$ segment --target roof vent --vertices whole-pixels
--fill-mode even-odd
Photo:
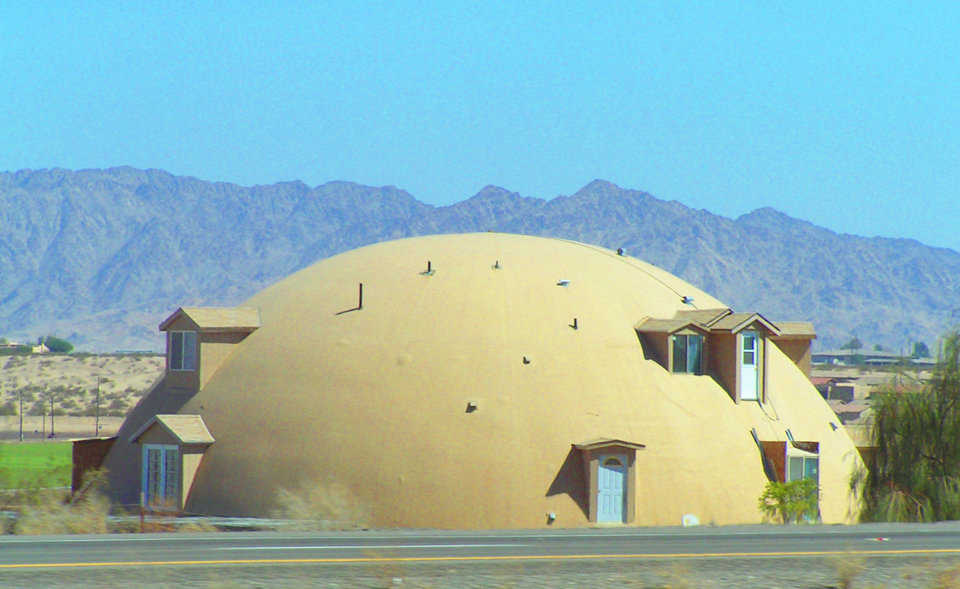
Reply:
[[[617,249],[617,255],[619,256],[623,256],[624,254],[624,250],[622,247]]]
[[[688,296],[684,295],[683,297],[682,295],[682,303],[687,304],[692,304],[694,301],[693,297]]]
[[[556,282],[557,286],[565,287],[569,285],[570,281],[567,279],[561,279]]]

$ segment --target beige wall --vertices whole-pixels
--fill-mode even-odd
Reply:
[[[242,341],[248,334],[244,332],[202,332],[200,336],[199,364],[200,370],[199,380],[201,386],[205,385],[214,374],[224,360],[233,350],[236,344]]]
[[[200,466],[204,453],[208,447],[207,445],[183,445],[181,448],[181,469],[182,475],[181,486],[181,496],[183,499],[180,506],[181,508],[188,503],[197,472]]]
[[[776,344],[800,369],[803,373],[809,377],[811,373],[811,339],[772,338]]]
[[[643,344],[646,357],[656,362],[669,371],[670,367],[670,352],[671,348],[669,335],[661,333],[644,333],[640,335]]]
[[[738,400],[738,362],[737,339],[734,334],[716,333],[710,335],[711,343],[708,354],[710,372],[717,380],[733,401]]]

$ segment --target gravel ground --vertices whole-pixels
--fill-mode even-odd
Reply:
[[[960,557],[887,557],[813,558],[809,557],[748,559],[711,558],[673,560],[611,561],[533,561],[450,563],[388,563],[339,565],[293,564],[277,565],[189,566],[40,569],[0,569],[0,587],[136,587],[279,588],[310,587],[333,588],[382,588],[455,589],[490,588],[571,589],[629,587],[643,588],[720,587],[746,587],[819,589],[831,587],[947,588],[960,586]]]

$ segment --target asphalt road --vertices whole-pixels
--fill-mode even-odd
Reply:
[[[803,577],[825,562],[854,560],[891,563],[919,562],[928,569],[933,563],[960,564],[960,523],[929,524],[838,526],[749,526],[681,528],[617,528],[577,530],[454,532],[432,531],[372,531],[341,533],[280,533],[266,532],[35,537],[0,537],[0,583],[39,586],[83,586],[96,583],[157,579],[160,586],[183,584],[203,585],[202,579],[248,579],[242,586],[260,586],[256,583],[298,570],[310,576],[310,584],[317,586],[387,586],[409,575],[433,575],[423,586],[440,587],[451,574],[476,579],[473,584],[458,581],[449,586],[489,586],[504,567],[524,579],[532,575],[530,583],[510,581],[513,586],[565,586],[560,581],[569,577],[571,586],[581,586],[587,574],[589,582],[611,570],[677,563],[718,579],[733,579],[749,570],[761,585],[829,587],[829,582],[792,585],[783,578]],[[373,566],[379,572],[369,578],[385,577],[389,580],[355,584]],[[898,576],[889,586],[906,586]],[[825,579],[834,573],[826,569],[818,573]],[[892,579],[901,573],[886,571]],[[301,577],[289,586],[304,583]],[[767,568],[773,576],[763,577]]]

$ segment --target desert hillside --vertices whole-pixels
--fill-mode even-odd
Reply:
[[[100,415],[122,417],[139,399],[162,373],[165,359],[158,355],[107,355],[77,354],[67,355],[39,354],[22,356],[0,356],[0,415],[14,415],[18,413],[19,398],[22,393],[24,416],[49,414],[52,399],[55,416],[95,416],[98,384],[100,389]]]

